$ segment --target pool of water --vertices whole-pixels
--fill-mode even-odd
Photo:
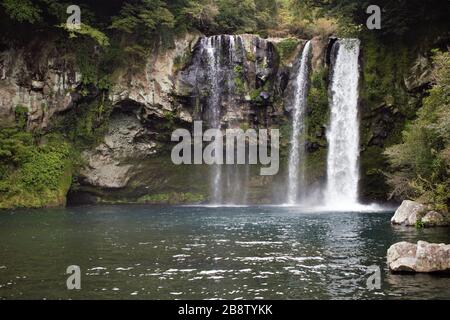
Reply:
[[[396,275],[389,272],[386,265],[386,251],[391,244],[400,241],[416,242],[420,240],[450,243],[450,231],[444,228],[418,230],[391,226],[390,221],[393,212],[311,212],[292,207],[227,207],[223,208],[191,207],[118,206],[94,206],[59,209],[0,211],[0,298],[15,299],[273,299],[450,299],[450,277],[423,274],[415,275]],[[66,267],[77,264],[81,269],[81,290],[66,290]],[[374,266],[381,269],[381,289],[368,290],[366,283]]]

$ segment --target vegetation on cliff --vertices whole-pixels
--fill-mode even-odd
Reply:
[[[171,47],[176,36],[191,31],[199,31],[207,35],[219,34],[255,33],[261,36],[286,37],[275,46],[282,66],[295,54],[300,38],[339,36],[359,36],[362,40],[362,79],[361,98],[363,107],[361,164],[363,169],[363,192],[372,197],[382,198],[387,194],[383,169],[388,160],[392,167],[388,180],[393,189],[392,196],[414,198],[433,205],[437,209],[447,211],[449,183],[448,53],[435,53],[434,86],[422,102],[427,83],[411,92],[406,88],[405,79],[417,54],[422,53],[426,56],[432,47],[444,48],[448,33],[447,10],[448,3],[444,0],[424,1],[402,1],[310,0],[120,0],[78,1],[82,11],[81,30],[66,29],[67,7],[73,3],[54,0],[2,0],[0,4],[1,45],[5,48],[27,46],[33,47],[33,40],[48,39],[73,61],[82,77],[80,86],[76,90],[80,97],[76,106],[53,118],[50,126],[44,131],[27,132],[26,128],[28,109],[20,105],[14,106],[16,123],[2,126],[0,133],[0,207],[30,206],[34,207],[63,204],[82,151],[99,143],[105,134],[112,108],[109,96],[118,69],[128,64],[137,69],[142,67],[146,58],[153,52]],[[307,164],[313,180],[323,178],[326,150],[326,138],[324,130],[328,116],[327,71],[325,63],[312,73],[308,100],[307,145],[310,156]],[[263,115],[266,107],[259,96],[265,87],[257,89],[247,88],[244,81],[244,70],[236,68],[235,87],[244,98],[247,94]],[[364,27],[367,17],[366,8],[371,4],[378,4],[383,8],[382,29],[370,31]],[[167,112],[166,121],[154,125],[157,130],[171,127],[172,114]],[[173,65],[176,70],[182,69],[191,56],[181,56]],[[166,201],[167,195],[158,200],[158,194],[142,201]],[[282,129],[288,137],[290,128],[287,123]],[[409,124],[401,135],[405,123]]]
[[[72,170],[73,162],[71,146],[60,135],[46,135],[45,138],[40,139],[30,133],[17,128],[5,128],[0,130],[0,208],[21,207],[36,207],[59,206],[65,205],[66,196],[72,181]]]
[[[434,57],[434,66],[432,74],[433,85],[423,103],[423,107],[419,110],[417,119],[408,124],[403,134],[402,142],[387,149],[386,153],[394,171],[389,176],[389,182],[393,187],[393,195],[405,198],[415,198],[424,203],[431,204],[436,210],[447,211],[450,204],[450,87],[450,54],[436,51]]]

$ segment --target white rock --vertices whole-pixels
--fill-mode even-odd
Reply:
[[[422,273],[435,272],[450,272],[450,245],[429,243],[424,241],[418,241],[417,245],[412,243],[404,242],[400,242],[393,245],[387,250],[387,262],[390,270],[397,272],[418,272]]]
[[[399,224],[409,226],[415,226],[418,216],[427,209],[425,206],[417,202],[408,200],[404,200],[401,205],[396,211],[394,215],[391,219],[391,224]]]

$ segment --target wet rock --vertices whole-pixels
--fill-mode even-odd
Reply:
[[[390,269],[395,272],[417,272],[421,273],[440,272],[450,272],[450,245],[429,243],[424,241],[418,241],[417,245],[412,243],[404,242],[400,242],[393,245],[387,250],[387,262]]]
[[[193,111],[193,118],[209,119],[212,103],[220,112],[221,123],[224,127],[233,128],[239,126],[239,123],[248,121],[248,116],[253,108],[270,104],[270,98],[275,95],[274,89],[278,78],[278,64],[274,44],[271,40],[263,39],[256,35],[244,34],[240,35],[223,35],[201,38],[194,47],[190,63],[175,76],[174,95],[178,97],[178,101],[190,101],[191,105],[184,103],[183,108]],[[258,100],[259,105],[255,104],[253,100]]]

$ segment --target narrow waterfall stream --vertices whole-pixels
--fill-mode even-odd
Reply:
[[[330,124],[327,133],[327,137],[329,145],[327,164],[327,185],[325,193],[325,201],[327,206],[334,207],[342,207],[351,208],[358,205],[358,192],[359,170],[358,166],[359,148],[358,92],[359,72],[358,68],[359,66],[358,62],[360,47],[360,41],[357,39],[341,39],[335,44],[337,51],[337,55],[334,64],[331,85],[331,115]]]
[[[221,37],[210,37],[208,38],[203,38],[201,44],[203,48],[203,52],[205,52],[207,56],[208,69],[211,88],[209,93],[208,104],[208,121],[211,128],[221,129],[220,122],[220,111],[221,103],[220,105],[221,88],[219,84],[220,68],[220,57]],[[213,165],[211,171],[211,179],[212,201],[213,203],[217,204],[222,202],[221,195],[222,195],[221,176],[221,170],[220,165]]]
[[[305,143],[304,135],[305,123],[305,114],[307,93],[307,89],[309,74],[309,59],[311,48],[311,44],[309,40],[305,46],[302,53],[301,60],[295,83],[295,92],[293,106],[293,128],[291,140],[291,146],[289,158],[288,188],[287,199],[287,204],[296,204],[298,200],[299,188],[304,188],[304,165]]]
[[[208,126],[211,128],[222,130],[221,117],[221,109],[224,101],[232,106],[234,100],[235,86],[234,82],[235,74],[235,68],[239,63],[237,56],[245,56],[242,52],[238,55],[236,50],[243,50],[243,42],[241,37],[237,35],[222,35],[218,36],[206,37],[200,40],[200,44],[207,63],[205,72],[209,81],[210,87],[208,91],[207,114]],[[249,172],[247,168],[241,168],[237,165],[227,165],[225,169],[223,165],[212,165],[210,176],[211,194],[210,203],[215,205],[224,204],[241,204],[246,202],[246,191]]]

